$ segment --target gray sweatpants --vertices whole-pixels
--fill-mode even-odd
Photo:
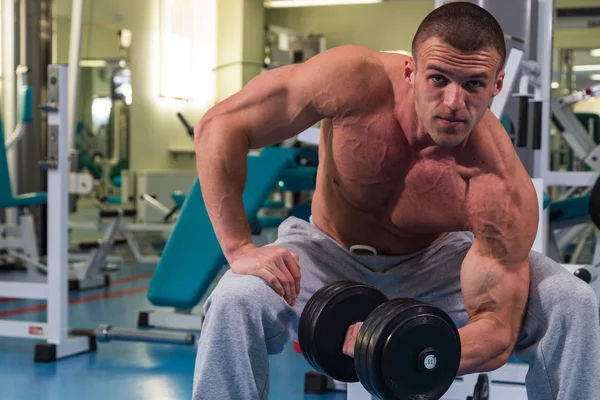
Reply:
[[[460,267],[474,237],[468,232],[452,233],[427,249],[405,256],[356,255],[352,253],[317,228],[314,224],[290,217],[279,228],[278,239],[274,244],[298,253],[301,267],[301,292],[292,308],[260,278],[227,272],[205,303],[206,316],[199,340],[193,387],[193,399],[224,400],[267,399],[269,384],[268,355],[280,353],[286,344],[296,338],[299,316],[309,297],[326,284],[345,279],[371,284],[381,290],[388,298],[409,297],[434,304],[448,313],[460,328],[468,321],[460,288]],[[533,251],[530,256],[531,272],[530,296],[521,336],[512,358],[530,365],[526,380],[528,399],[533,400],[592,400],[600,398],[600,327],[597,300],[591,288],[552,260]]]

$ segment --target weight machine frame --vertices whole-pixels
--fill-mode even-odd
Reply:
[[[30,282],[0,282],[0,292],[8,298],[47,300],[47,322],[0,320],[0,335],[4,336],[46,340],[47,342],[36,344],[34,361],[47,362],[96,349],[95,343],[85,336],[68,336],[68,250],[69,242],[68,225],[63,222],[68,220],[70,156],[68,145],[68,113],[58,111],[68,103],[68,67],[63,65],[49,65],[48,70],[48,96],[50,103],[46,108],[48,115],[48,147],[47,158],[41,165],[47,169],[48,196],[47,205],[54,212],[48,213],[48,236],[47,279],[46,283]],[[72,18],[77,19],[76,12]]]

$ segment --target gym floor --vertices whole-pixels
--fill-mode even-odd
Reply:
[[[89,400],[152,399],[191,399],[192,385],[196,347],[126,342],[98,343],[98,351],[78,355],[47,364],[33,363],[35,340],[1,337],[0,342],[0,375],[3,381],[0,398],[10,400],[46,399],[53,400],[85,399]],[[120,328],[136,329],[138,311],[157,309],[146,300],[146,292],[151,276],[153,267],[145,265],[121,265],[119,269],[111,273],[112,284],[109,288],[70,293],[69,326],[73,328],[94,328],[104,322]],[[271,389],[269,399],[319,399],[326,400],[347,398],[345,393],[335,393],[325,396],[303,395],[303,375],[310,368],[302,357],[293,351],[291,344],[282,354],[271,357]],[[0,299],[0,319],[46,321],[45,302],[29,300]]]

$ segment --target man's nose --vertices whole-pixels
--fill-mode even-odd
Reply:
[[[465,107],[464,97],[464,92],[461,86],[457,84],[450,84],[445,88],[444,99],[444,105],[451,109],[451,110],[455,112],[460,110]]]

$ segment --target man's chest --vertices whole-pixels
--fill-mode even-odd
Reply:
[[[441,158],[416,158],[407,147],[406,141],[389,134],[377,134],[374,140],[365,141],[346,136],[346,140],[333,141],[331,151],[332,162],[328,169],[333,183],[345,199],[358,209],[376,214],[400,230],[411,232],[435,232],[466,229],[467,221],[466,202],[470,179],[478,173],[472,168],[459,164],[451,157]]]

